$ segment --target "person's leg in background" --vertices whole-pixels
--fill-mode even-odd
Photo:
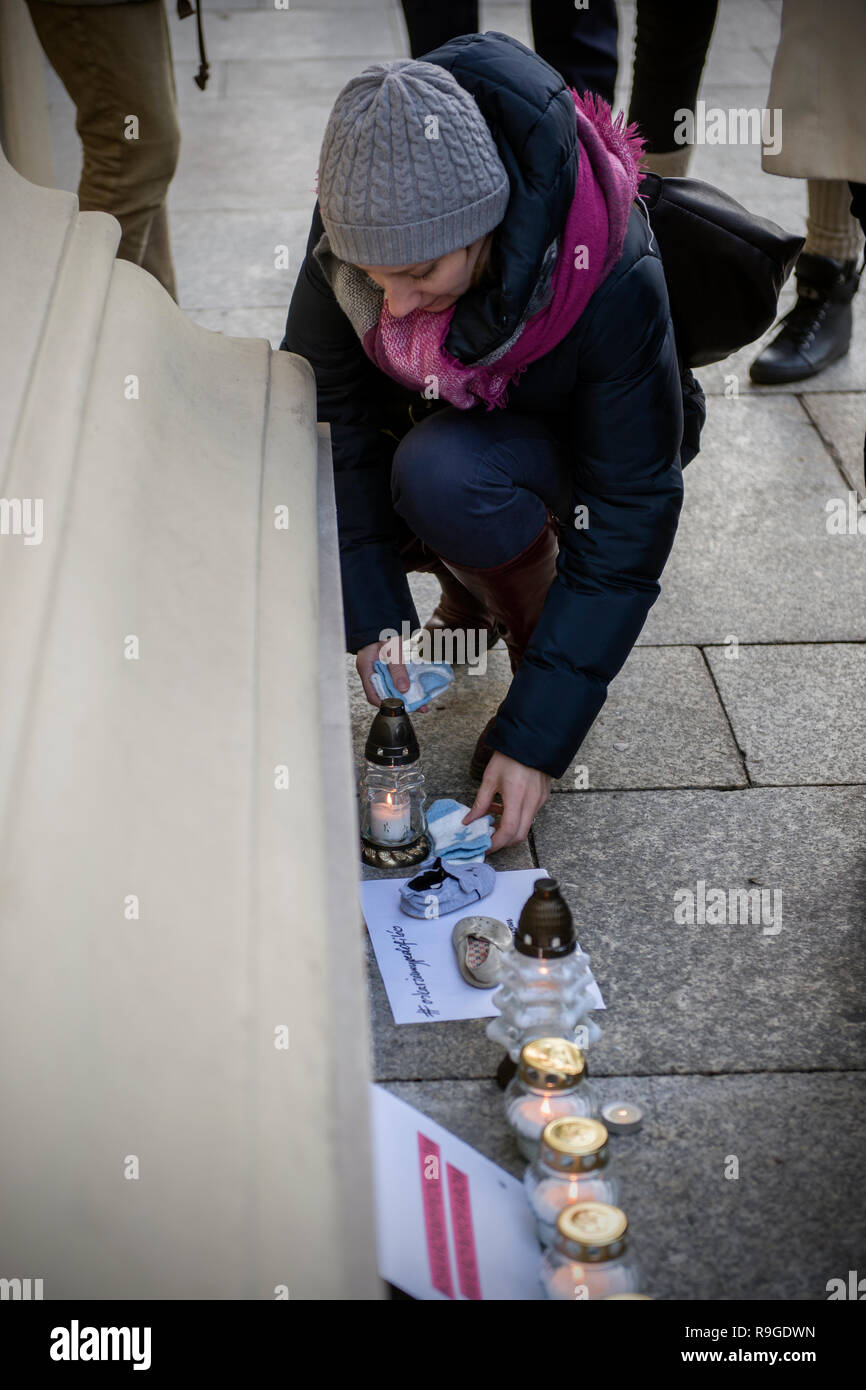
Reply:
[[[417,58],[437,48],[452,38],[467,33],[477,33],[479,24],[479,9],[478,0],[434,0],[401,0],[410,42],[410,51],[412,58]]]
[[[78,194],[81,209],[110,212],[121,222],[121,238],[117,256],[142,266],[156,277],[173,298],[177,298],[165,200],[177,163],[180,140],[169,32],[163,0],[97,5],[55,5],[42,0],[27,0],[34,25],[44,51],[77,108],[76,128],[83,145],[83,164]]]
[[[866,184],[852,182],[848,184],[852,197],[850,208],[851,215],[858,220],[863,233],[866,238]],[[866,437],[864,437],[864,485],[866,485]]]
[[[572,0],[532,0],[531,13],[534,43],[538,54],[559,71],[568,83],[582,93],[587,89],[597,92],[612,105],[617,71],[617,41],[618,27],[615,0],[594,0],[583,10],[576,10]],[[440,4],[426,0],[402,0],[412,57],[417,58],[435,49],[453,37],[479,31],[479,0],[443,0]]]
[[[582,94],[587,90],[597,93],[613,107],[617,72],[618,19],[615,0],[593,0],[583,9],[577,9],[571,0],[531,0],[531,15],[535,51],[561,73],[568,84]]]
[[[637,0],[634,67],[628,121],[637,123],[646,142],[644,167],[663,176],[686,176],[693,147],[677,144],[674,137],[676,127],[675,112],[684,109],[694,111],[702,73],[716,18],[718,0],[690,0],[687,5],[678,6],[674,17],[669,6],[657,4],[657,0]]]
[[[480,628],[494,621],[503,631],[512,671],[516,670],[530,641],[555,574],[558,551],[557,518],[565,517],[571,480],[566,456],[542,420],[505,411],[458,411],[448,407],[410,431],[395,451],[392,469],[392,497],[395,511],[463,588],[487,620],[474,623]],[[473,777],[480,778],[492,752],[484,738],[496,716],[492,717],[479,737],[470,767]],[[463,605],[471,619],[471,605]]]
[[[852,301],[859,283],[858,259],[863,245],[863,233],[850,211],[851,189],[846,181],[808,179],[807,239],[795,265],[798,299],[793,309],[783,318],[779,331],[750,367],[751,380],[758,384],[774,384],[808,379],[848,352],[852,331]]]

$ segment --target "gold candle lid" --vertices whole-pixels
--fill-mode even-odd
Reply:
[[[626,1215],[620,1208],[606,1203],[583,1201],[563,1208],[557,1219],[557,1248],[571,1258],[587,1261],[611,1259],[622,1253],[625,1248],[628,1223]]]
[[[604,1166],[609,1159],[608,1131],[602,1123],[594,1119],[577,1116],[566,1116],[553,1119],[545,1127],[541,1135],[540,1150],[541,1162],[562,1173],[578,1173]]]
[[[518,1073],[520,1081],[530,1088],[539,1091],[562,1090],[575,1086],[586,1074],[586,1061],[581,1049],[574,1044],[562,1038],[539,1038],[526,1043],[521,1050]]]
[[[632,1292],[627,1293],[621,1293],[610,1295],[606,1295],[603,1301],[626,1300],[641,1300],[652,1301],[651,1296],[642,1293]]]

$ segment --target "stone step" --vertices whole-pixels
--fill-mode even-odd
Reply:
[[[227,338],[195,326],[149,274],[115,257],[118,223],[102,213],[78,213],[75,197],[27,184],[0,158],[0,197],[4,206],[0,269],[2,400],[0,438],[7,534],[0,536],[0,882],[2,889],[0,1012],[4,1273],[38,1271],[46,1298],[276,1298],[378,1298],[367,1105],[367,1018],[357,892],[359,844],[342,650],[343,623],[329,436],[317,427],[314,377],[308,364],[259,340]],[[42,502],[42,532],[24,535],[13,500]]]

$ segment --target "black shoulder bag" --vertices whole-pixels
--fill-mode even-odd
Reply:
[[[776,318],[779,293],[804,243],[804,238],[785,231],[775,223],[752,214],[728,194],[701,180],[646,174],[639,186],[639,198],[644,202],[663,264],[678,349],[685,366],[700,367],[720,360],[761,336]]]

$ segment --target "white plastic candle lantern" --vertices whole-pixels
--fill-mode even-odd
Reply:
[[[553,878],[540,878],[534,882],[533,892],[522,909],[514,939],[514,949],[503,961],[500,985],[492,999],[501,1013],[488,1024],[487,1036],[506,1047],[512,1062],[517,1062],[523,1045],[528,1041],[555,1036],[584,1046],[600,1038],[600,1028],[588,1015],[596,1006],[592,997],[594,981],[588,956],[577,948],[571,913]]]

